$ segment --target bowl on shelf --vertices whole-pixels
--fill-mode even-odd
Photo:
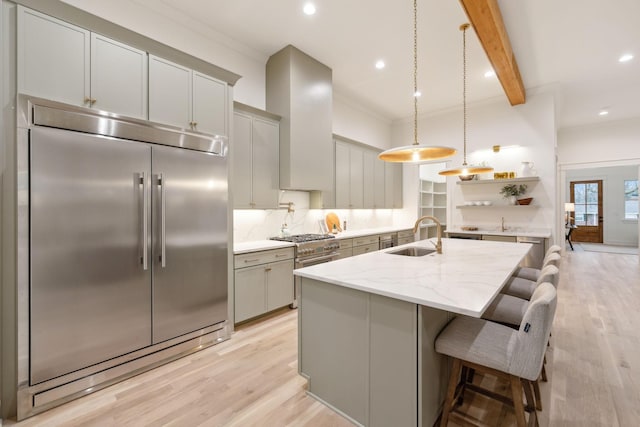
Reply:
[[[524,198],[522,199],[518,199],[517,202],[518,205],[528,205],[532,202],[533,198]]]

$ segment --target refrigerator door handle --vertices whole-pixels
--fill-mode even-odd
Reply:
[[[161,234],[161,252],[160,259],[162,268],[166,268],[166,220],[166,188],[162,172],[158,176],[158,185],[161,191],[161,216],[160,220]]]
[[[143,217],[142,226],[142,249],[143,251],[142,256],[142,260],[143,270],[148,270],[148,200],[146,180],[146,175],[144,171],[140,175],[140,185],[142,185],[142,213]]]

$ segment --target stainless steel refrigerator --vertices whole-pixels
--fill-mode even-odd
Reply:
[[[29,219],[29,387],[45,383],[44,388],[93,375],[96,383],[98,373],[169,347],[226,325],[227,314],[228,200],[226,144],[223,140],[144,122],[41,101],[32,104],[28,129]]]

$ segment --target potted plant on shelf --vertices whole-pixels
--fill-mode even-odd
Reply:
[[[528,205],[532,200],[532,198],[522,199],[518,199],[517,200],[518,196],[524,195],[527,189],[527,184],[521,184],[519,185],[515,184],[506,184],[500,191],[504,198],[508,200],[510,205],[514,205],[517,203],[523,205]]]

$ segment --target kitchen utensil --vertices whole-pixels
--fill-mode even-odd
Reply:
[[[338,231],[342,231],[341,224],[340,220],[337,214],[331,212],[326,215],[326,222],[327,226],[330,231],[334,229],[334,225]]]

